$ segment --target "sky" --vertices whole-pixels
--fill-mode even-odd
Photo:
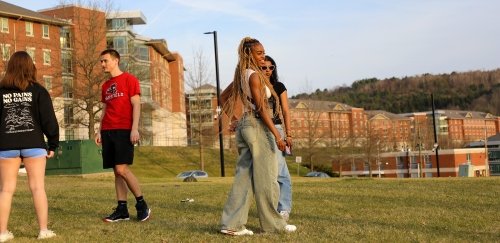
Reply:
[[[149,37],[166,40],[170,51],[182,54],[187,70],[192,64],[195,51],[202,51],[211,70],[215,87],[215,64],[213,35],[204,35],[203,32],[217,31],[220,83],[223,90],[232,79],[237,61],[237,48],[242,38],[248,36],[258,39],[264,46],[267,54],[273,57],[277,63],[280,80],[286,85],[289,95],[350,85],[355,81],[368,78],[384,78],[412,76],[428,73],[437,74],[478,70],[491,70],[500,68],[500,1],[496,0],[310,0],[306,1],[292,0],[146,0],[140,1],[122,0],[113,2],[114,8],[122,11],[141,10],[147,20],[147,25],[133,27],[136,33]],[[61,0],[6,0],[11,3],[34,11],[57,6]]]

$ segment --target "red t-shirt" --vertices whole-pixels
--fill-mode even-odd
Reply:
[[[106,104],[106,109],[101,125],[101,130],[126,129],[131,129],[133,120],[132,111],[132,105],[130,100],[131,96],[140,95],[140,88],[138,79],[134,76],[124,71],[123,73],[115,77],[113,77],[104,83],[102,87],[102,92],[101,101]]]

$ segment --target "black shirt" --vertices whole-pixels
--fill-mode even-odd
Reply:
[[[270,100],[269,102],[272,104],[273,112],[273,120],[274,124],[282,124],[282,122],[280,118],[276,113],[276,103],[273,96]],[[273,84],[273,88],[276,93],[280,98],[281,94],[287,90],[284,84],[280,82],[276,82]]]
[[[13,150],[35,148],[41,148],[48,149],[44,139],[44,135],[47,137],[49,150],[54,152],[59,144],[59,128],[49,93],[44,87],[37,83],[32,83],[23,91],[15,89],[0,88],[0,151],[5,150]]]

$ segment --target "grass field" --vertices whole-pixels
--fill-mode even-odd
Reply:
[[[104,223],[101,219],[111,212],[115,204],[114,179],[112,175],[86,177],[68,176],[47,176],[46,185],[49,202],[49,225],[58,235],[52,242],[351,242],[355,241],[382,242],[500,242],[500,177],[482,178],[385,179],[372,179],[334,178],[327,179],[296,177],[298,164],[288,163],[293,176],[293,211],[289,222],[298,226],[297,232],[290,234],[259,234],[259,225],[254,204],[250,211],[247,227],[257,233],[253,236],[229,237],[219,233],[219,222],[225,200],[232,184],[236,155],[235,151],[225,151],[226,178],[218,177],[220,173],[219,150],[205,149],[205,170],[210,174],[209,178],[195,182],[183,182],[174,178],[179,172],[199,168],[199,155],[195,148],[138,147],[136,151],[136,158],[132,169],[139,179],[146,198],[153,211],[151,220],[140,223],[134,220],[116,223]],[[34,242],[38,231],[30,194],[27,188],[26,177],[20,175],[17,191],[14,198],[9,228],[16,237],[13,242]],[[133,197],[129,193],[129,209],[132,217],[136,216]],[[193,198],[195,202],[189,203],[180,202],[186,198]],[[300,174],[304,175],[308,169],[300,168]]]
[[[254,205],[250,211],[248,228],[257,232],[255,236],[231,237],[218,233],[222,209],[232,182],[232,178],[211,177],[197,182],[185,182],[172,178],[148,177],[138,172],[145,196],[153,211],[151,220],[140,223],[134,220],[116,223],[105,223],[100,219],[110,213],[115,203],[113,176],[93,177],[47,176],[46,181],[49,204],[50,227],[59,235],[50,242],[350,242],[357,241],[380,242],[498,242],[500,238],[500,178],[445,178],[423,179],[366,179],[336,178],[326,179],[293,177],[294,208],[289,222],[298,226],[297,232],[289,234],[259,234],[259,225]],[[15,242],[35,242],[37,227],[30,195],[26,183],[26,177],[20,176],[17,191],[15,195],[9,228],[15,235]],[[131,217],[135,217],[134,198],[129,194],[129,206]],[[195,202],[189,203],[180,202],[186,198],[193,198]]]

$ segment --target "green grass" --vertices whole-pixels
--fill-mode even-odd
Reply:
[[[222,209],[232,182],[232,178],[213,177],[195,182],[187,183],[171,178],[139,177],[147,200],[153,211],[151,220],[141,223],[133,221],[114,223],[104,223],[100,219],[110,213],[115,203],[114,196],[113,176],[90,178],[59,176],[48,176],[46,182],[49,204],[50,227],[59,235],[53,242],[233,242],[346,242],[359,241],[382,242],[497,242],[500,238],[499,207],[500,178],[446,178],[424,179],[326,179],[293,177],[294,206],[289,223],[298,225],[298,231],[291,234],[260,234],[242,237],[229,237],[218,233]],[[34,242],[37,229],[31,197],[26,185],[26,177],[20,177],[17,191],[14,199],[9,228],[16,236],[16,242]],[[254,204],[251,209],[247,228],[259,232],[259,225]],[[129,195],[131,217],[135,217],[134,199]],[[179,202],[187,197],[195,199],[193,203]]]
[[[56,176],[46,176],[46,185],[49,202],[49,226],[59,235],[50,242],[347,242],[359,241],[378,242],[498,242],[500,238],[500,177],[478,178],[389,179],[313,178],[296,177],[297,163],[288,163],[293,176],[293,210],[289,223],[298,225],[298,231],[291,234],[260,234],[255,205],[251,207],[247,227],[259,234],[253,236],[229,237],[218,233],[222,209],[232,184],[236,152],[225,150],[226,178],[220,178],[219,150],[214,148],[205,150],[205,169],[210,174],[209,178],[189,183],[176,179],[175,175],[184,170],[199,169],[197,150],[192,148],[138,147],[132,170],[139,178],[145,196],[153,211],[151,220],[140,223],[134,220],[116,223],[104,223],[101,219],[110,213],[115,204],[114,177],[110,174],[98,177]],[[20,175],[17,191],[14,198],[9,228],[16,235],[15,242],[34,242],[38,231],[26,177]],[[135,218],[134,199],[129,193],[129,207],[131,216]],[[186,198],[194,198],[193,204],[180,202]],[[306,170],[302,168],[300,174],[304,175]]]

